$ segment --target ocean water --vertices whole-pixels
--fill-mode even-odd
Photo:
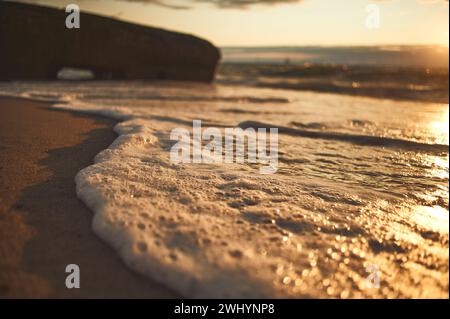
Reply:
[[[122,82],[92,82],[0,83],[0,94],[52,101],[56,108],[99,114],[116,119],[117,140],[95,157],[95,163],[79,172],[75,178],[78,197],[94,212],[92,225],[95,233],[114,248],[129,268],[163,284],[186,297],[332,297],[349,298],[372,297],[448,297],[449,269],[449,155],[449,104],[406,102],[330,94],[213,84]],[[193,120],[202,120],[204,127],[279,127],[278,171],[274,174],[259,174],[259,164],[241,163],[175,164],[170,161],[170,131],[175,128],[191,129]]]
[[[223,63],[256,64],[287,64],[285,63],[298,64],[308,63],[317,64],[352,65],[379,66],[414,67],[437,68],[446,68],[448,71],[449,61],[449,48],[444,46],[432,45],[384,45],[380,46],[340,46],[332,47],[322,46],[295,46],[273,47],[225,47],[221,48]]]
[[[448,103],[449,79],[448,71],[449,65],[449,47],[437,46],[396,46],[339,47],[226,47],[221,49],[223,62],[220,66],[216,79],[216,83],[280,89],[305,90],[318,92],[335,93],[393,99],[441,103]]]

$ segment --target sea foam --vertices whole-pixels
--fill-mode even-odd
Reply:
[[[122,82],[23,83],[0,84],[0,94],[55,101],[55,107],[107,116],[119,121],[114,130],[119,135],[110,147],[96,155],[94,164],[79,172],[75,178],[77,195],[94,213],[93,228],[96,234],[113,247],[130,268],[169,287],[187,297],[448,297],[448,128],[448,105],[402,102],[325,94],[198,84]],[[279,168],[276,174],[264,175],[258,173],[259,165],[245,163],[175,164],[170,161],[170,130],[179,127],[190,129],[193,119],[218,128],[258,126],[280,127]],[[380,289],[367,289],[368,268],[379,271]]]

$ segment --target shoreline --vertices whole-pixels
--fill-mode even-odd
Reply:
[[[128,269],[114,250],[94,234],[91,227],[93,214],[76,195],[74,177],[82,169],[92,164],[95,155],[110,145],[117,136],[113,131],[116,121],[99,116],[55,109],[51,109],[51,103],[20,98],[0,97],[0,195],[0,298],[174,298],[176,294],[159,284]],[[65,285],[65,267],[69,264],[77,264],[80,268],[80,289],[67,289]]]

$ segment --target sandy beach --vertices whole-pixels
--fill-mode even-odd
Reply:
[[[77,172],[90,164],[97,153],[108,146],[117,137],[112,130],[115,121],[96,116],[88,116],[50,109],[50,104],[22,99],[0,98],[0,173],[0,298],[148,298],[157,297],[162,298],[175,297],[173,293],[148,279],[144,280],[126,268],[115,252],[94,235],[91,229],[92,214],[76,196],[74,178]],[[66,289],[65,284],[65,266],[70,263],[79,264],[81,271],[81,289]]]

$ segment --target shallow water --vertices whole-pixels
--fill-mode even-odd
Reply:
[[[448,104],[414,103],[326,94],[215,85],[129,82],[77,82],[33,83],[0,83],[0,94],[12,95],[58,101],[56,107],[97,113],[120,120],[115,129],[119,136],[114,143],[95,158],[95,164],[84,169],[76,176],[77,194],[95,213],[93,227],[97,234],[115,248],[127,265],[134,270],[154,279],[189,297],[448,297],[449,263],[448,168]],[[201,119],[206,126],[229,127],[279,127],[278,171],[274,174],[261,175],[256,164],[172,164],[168,152],[174,143],[169,137],[173,128],[192,128],[192,120]],[[380,288],[373,288],[373,281],[367,279],[375,268]]]

